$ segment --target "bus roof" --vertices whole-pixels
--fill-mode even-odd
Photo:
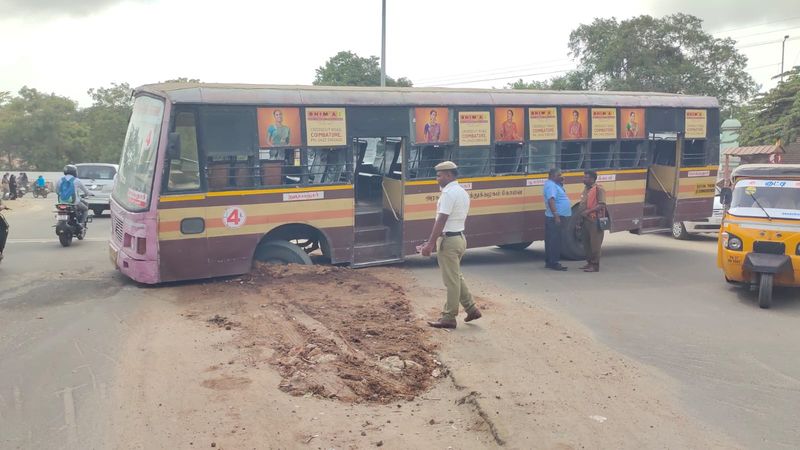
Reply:
[[[734,169],[731,175],[732,178],[743,177],[800,177],[800,164],[743,164]]]
[[[580,106],[637,107],[712,108],[719,108],[717,98],[650,92],[617,92],[515,90],[505,89],[473,89],[374,87],[288,86],[274,85],[194,83],[163,83],[146,85],[137,88],[135,94],[148,93],[162,97],[173,103],[250,104],[337,106],[341,105],[370,106]]]

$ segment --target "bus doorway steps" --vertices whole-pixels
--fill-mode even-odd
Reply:
[[[352,267],[362,267],[370,265],[384,264],[401,260],[400,249],[398,245],[392,242],[378,242],[374,243],[355,244]]]

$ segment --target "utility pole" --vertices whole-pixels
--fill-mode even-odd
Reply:
[[[386,87],[386,0],[382,0],[382,33],[381,56],[381,73],[380,82],[381,87]]]
[[[782,51],[781,68],[780,81],[782,84],[783,80],[784,66],[785,46],[785,42],[789,37],[789,35],[785,35],[783,40],[782,43]]]

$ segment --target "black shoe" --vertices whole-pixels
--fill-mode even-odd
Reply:
[[[560,264],[556,264],[558,265],[546,265],[545,267],[548,269],[558,271],[566,271],[569,269],[568,268]]]

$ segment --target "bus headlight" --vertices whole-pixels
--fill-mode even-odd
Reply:
[[[729,235],[727,242],[727,248],[734,251],[741,251],[743,247],[743,244],[741,239],[733,235]]]

